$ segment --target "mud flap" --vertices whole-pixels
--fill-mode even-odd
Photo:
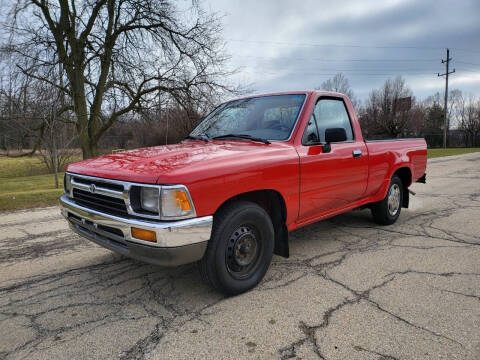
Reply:
[[[283,223],[280,225],[275,226],[275,237],[274,254],[277,255],[281,256],[285,258],[289,258],[288,231],[286,225]]]
[[[408,188],[409,187],[404,187],[403,196],[402,207],[404,208],[408,208],[409,206],[409,202],[410,192]]]

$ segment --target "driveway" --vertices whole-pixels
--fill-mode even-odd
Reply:
[[[480,359],[480,153],[432,160],[428,164],[427,185],[415,184],[412,188],[418,194],[411,198],[411,208],[403,211],[396,225],[381,227],[374,224],[368,210],[354,211],[291,233],[290,260],[276,257],[263,282],[254,290],[236,297],[225,298],[202,283],[194,265],[168,269],[148,265],[116,255],[73,234],[60,216],[57,207],[0,214],[0,359],[237,359],[241,358],[364,359]]]

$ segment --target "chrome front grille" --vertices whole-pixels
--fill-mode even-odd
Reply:
[[[119,198],[112,197],[94,193],[80,189],[74,188],[73,191],[73,197],[76,202],[85,207],[106,213],[118,216],[128,216],[128,212],[127,207],[124,200]]]
[[[139,194],[141,186],[157,186],[155,185],[140,184],[76,174],[67,173],[70,184],[70,190],[68,196],[81,206],[104,213],[121,217],[147,218],[152,219],[159,219],[159,215],[142,210],[138,203]]]
[[[121,184],[112,183],[104,181],[100,181],[89,178],[90,179],[80,177],[78,176],[72,176],[72,180],[77,184],[75,185],[85,185],[89,187],[93,184],[97,187],[103,188],[116,192],[121,193],[125,190],[123,185]]]

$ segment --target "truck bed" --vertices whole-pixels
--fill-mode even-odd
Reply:
[[[375,177],[379,180],[384,179],[389,169],[395,168],[395,163],[399,161],[403,161],[408,163],[412,172],[412,182],[422,177],[425,173],[427,163],[426,144],[424,138],[411,138],[409,139],[397,139],[371,140],[365,141],[370,157],[370,172],[369,181],[375,181]]]

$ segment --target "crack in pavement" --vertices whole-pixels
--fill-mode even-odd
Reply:
[[[405,296],[406,284],[415,289],[437,291],[446,295],[432,297],[432,315],[441,318],[442,314],[434,312],[437,302],[445,302],[453,317],[459,305],[474,318],[480,316],[476,302],[480,297],[468,289],[479,289],[480,229],[475,217],[480,213],[478,189],[463,182],[457,185],[458,194],[448,192],[451,183],[464,175],[460,167],[479,177],[480,170],[450,160],[429,164],[430,184],[414,190],[420,194],[411,200],[414,209],[405,211],[395,225],[383,228],[372,224],[367,210],[350,212],[290,233],[290,259],[275,257],[265,278],[257,288],[246,294],[231,298],[216,293],[201,282],[195,266],[189,265],[171,269],[157,267],[110,254],[63,229],[54,231],[45,226],[28,232],[33,220],[24,220],[27,212],[6,215],[9,219],[0,221],[18,232],[0,242],[0,291],[0,358],[118,358],[123,359],[196,358],[295,357],[335,358],[336,347],[356,358],[359,353],[383,359],[442,357],[442,351],[458,351],[460,357],[473,359],[480,345],[475,333],[475,321],[470,324],[454,321],[447,324],[435,319],[418,319],[408,311],[420,299],[416,292]],[[352,315],[360,305],[385,319],[375,325],[388,334],[387,321],[424,340],[425,348],[391,349],[380,338],[369,344],[359,340],[363,334],[348,333],[350,341],[331,348],[319,335],[333,333],[343,317]],[[52,223],[60,218],[53,209],[33,210],[36,223]],[[235,318],[239,307],[242,313],[257,315],[243,322]],[[398,296],[408,300],[405,306],[395,306]],[[471,221],[458,218],[459,214],[472,214]],[[455,165],[453,170],[443,177],[447,164]],[[446,331],[452,327],[461,331],[462,337],[457,339],[456,332]],[[280,307],[291,303],[296,304],[297,309]],[[39,270],[23,273],[31,267]]]
[[[379,356],[379,360],[399,360],[399,358],[391,355],[388,355],[371,350],[364,348],[360,346],[357,345],[352,348],[357,351],[362,351],[377,355]]]
[[[472,298],[480,301],[480,296],[475,295],[471,294],[467,294],[459,292],[446,289],[441,289],[436,287],[432,287],[432,289],[439,290],[437,291],[444,292],[459,295],[464,296],[462,297]]]

